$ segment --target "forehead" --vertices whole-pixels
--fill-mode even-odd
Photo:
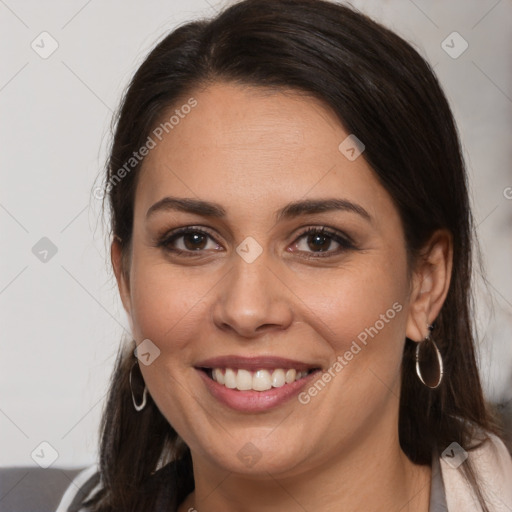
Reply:
[[[349,135],[333,112],[319,100],[301,93],[219,83],[194,92],[188,97],[184,97],[162,116],[161,122],[172,121],[158,138],[153,136],[156,144],[145,159],[138,185],[136,202],[146,209],[165,194],[195,197],[239,206],[258,205],[258,210],[273,209],[281,203],[307,196],[332,195],[350,196],[368,204],[370,210],[380,205],[390,207],[390,199],[362,156],[352,161],[340,152],[339,146]],[[195,103],[193,108],[183,107]]]

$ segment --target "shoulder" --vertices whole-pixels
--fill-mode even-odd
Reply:
[[[489,505],[491,512],[506,511],[512,510],[512,459],[510,454],[502,440],[493,434],[488,433],[485,440],[477,447],[466,452],[459,445],[455,445],[449,452],[445,451],[440,459],[440,463],[446,495],[447,506],[449,511],[481,510],[478,503],[460,468],[464,463],[466,458],[470,460],[476,472],[479,483],[485,498]]]
[[[100,473],[96,463],[86,468],[76,476],[66,490],[62,497],[56,512],[86,512],[80,505],[84,500],[92,496],[100,486]]]

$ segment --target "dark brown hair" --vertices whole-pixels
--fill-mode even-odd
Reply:
[[[477,430],[499,433],[485,404],[475,358],[470,286],[473,226],[468,200],[467,181],[456,127],[447,101],[430,66],[406,41],[352,8],[321,0],[244,0],[225,9],[212,19],[190,22],[172,31],[151,51],[134,76],[123,99],[114,135],[104,187],[110,208],[112,234],[122,241],[124,270],[128,271],[133,223],[134,201],[140,163],[114,184],[112,178],[144,143],[165,112],[197,89],[217,81],[305,92],[323,101],[335,113],[346,130],[361,139],[366,147],[363,155],[395,203],[402,220],[410,263],[414,262],[421,248],[436,229],[447,229],[453,236],[453,270],[449,291],[432,333],[444,359],[445,373],[441,386],[434,391],[423,386],[414,373],[413,341],[406,340],[403,360],[399,421],[399,440],[406,455],[417,464],[430,464],[434,452],[440,453],[454,441],[470,451]],[[149,484],[151,475],[164,457],[181,459],[174,503],[179,503],[194,487],[190,453],[150,398],[147,407],[138,414],[133,407],[128,378],[133,362],[133,344],[119,353],[102,424],[100,467],[102,488],[88,504],[94,512],[154,510],[157,495]],[[484,509],[488,509],[469,460],[462,467]]]

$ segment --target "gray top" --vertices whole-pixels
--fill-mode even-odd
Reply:
[[[442,477],[440,464],[438,455],[435,453],[432,460],[432,473],[431,484],[430,501],[429,512],[447,512],[448,510],[445,491]]]

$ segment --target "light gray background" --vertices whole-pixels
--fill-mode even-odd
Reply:
[[[110,271],[105,230],[100,217],[100,202],[92,194],[95,180],[102,171],[109,137],[111,116],[130,77],[154,43],[177,24],[198,16],[213,14],[224,2],[199,0],[147,1],[72,1],[0,0],[1,68],[0,72],[1,150],[0,226],[2,235],[0,269],[1,352],[0,363],[0,466],[50,463],[55,450],[55,466],[77,466],[94,462],[97,451],[97,433],[102,406],[115,356],[124,329],[130,330]],[[488,274],[488,286],[479,285],[478,298],[482,372],[487,395],[495,401],[510,400],[512,357],[512,235],[512,194],[511,153],[512,85],[511,80],[512,0],[398,0],[376,1],[361,0],[353,3],[406,38],[431,62],[443,85],[458,121],[470,175],[474,211]],[[440,45],[455,30],[470,44],[467,50],[455,60]],[[58,252],[44,264],[32,253],[32,248],[42,237],[50,238]],[[45,30],[58,42],[58,49],[45,60],[31,48],[32,41],[48,50],[50,39],[40,40]],[[457,49],[460,42],[448,43]]]

